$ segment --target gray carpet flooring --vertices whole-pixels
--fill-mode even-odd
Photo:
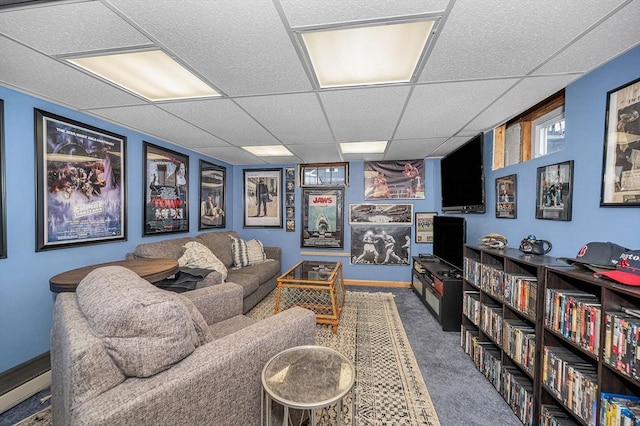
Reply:
[[[394,295],[396,304],[408,337],[439,417],[442,426],[521,426],[522,424],[486,378],[476,370],[469,356],[464,353],[459,343],[459,332],[444,332],[412,290],[368,287],[357,287],[349,286],[348,291],[389,292]],[[43,404],[39,400],[50,393],[46,390],[0,415],[0,426],[11,426],[48,405],[48,401]]]

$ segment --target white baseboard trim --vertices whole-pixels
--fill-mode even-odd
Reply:
[[[51,385],[51,371],[49,370],[38,376],[0,396],[0,413],[2,413],[17,405],[35,394]]]

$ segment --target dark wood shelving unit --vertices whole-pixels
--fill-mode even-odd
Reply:
[[[640,288],[618,284],[605,279],[594,277],[591,272],[566,265],[549,256],[526,255],[515,249],[498,250],[476,245],[465,245],[465,269],[463,275],[463,312],[461,324],[462,345],[474,360],[476,365],[495,386],[496,374],[488,374],[476,360],[482,350],[496,358],[495,363],[501,371],[505,368],[525,382],[521,388],[533,393],[529,415],[523,418],[521,407],[511,407],[524,423],[540,424],[543,407],[550,406],[578,424],[600,426],[601,392],[640,397],[640,380],[631,372],[620,371],[619,362],[607,363],[605,339],[607,331],[606,313],[619,312],[624,308],[640,310]],[[505,346],[507,340],[500,341],[483,329],[484,314],[489,315],[482,305],[495,304],[501,308],[504,334],[506,321],[510,320],[530,331],[534,329],[535,357],[532,372],[513,357]],[[503,297],[496,291],[492,274],[498,277],[501,273],[524,280],[535,278],[537,285],[535,293],[536,305],[533,311],[513,303],[513,294],[501,287]],[[548,360],[563,359],[566,371],[580,372],[583,378],[594,380],[589,391],[578,388],[572,394],[582,402],[586,400],[587,391],[592,393],[594,399],[581,406],[569,397],[568,389],[562,387],[566,382],[554,380],[551,371],[557,365]],[[580,324],[586,324],[587,318],[592,318],[588,323],[593,333],[582,334],[578,332]],[[576,320],[575,312],[581,312],[583,320]],[[497,390],[508,400],[498,383]],[[614,359],[609,345],[609,359]],[[640,366],[636,366],[636,375],[640,374]]]
[[[543,291],[546,266],[558,265],[554,257],[525,254],[516,249],[509,248],[498,250],[479,245],[466,245],[464,250],[465,256],[465,268],[463,278],[463,303],[466,309],[472,309],[472,303],[466,304],[467,292],[480,293],[475,305],[480,305],[480,320],[477,324],[469,318],[474,316],[468,311],[462,317],[462,337],[463,347],[475,361],[479,356],[469,343],[465,345],[465,334],[479,343],[479,347],[490,347],[492,351],[499,354],[496,361],[500,370],[505,367],[511,371],[518,388],[532,400],[528,415],[518,407],[510,406],[524,424],[530,420],[537,426],[539,417],[539,394],[540,360],[539,341],[543,326],[542,319]],[[529,356],[516,352],[530,364],[529,368],[505,347],[504,335],[499,339],[487,332],[484,326],[487,305],[496,305],[502,313],[502,323],[501,334],[505,332],[505,322],[512,323],[514,332],[524,330],[521,335],[536,335],[528,341],[536,345]],[[535,288],[533,292],[521,290],[517,295],[505,290],[506,283],[520,283],[518,288]],[[497,379],[490,377],[476,361],[476,366],[492,383]],[[509,404],[505,387],[496,388]],[[511,280],[504,280],[505,274]],[[500,373],[498,380],[503,379]]]

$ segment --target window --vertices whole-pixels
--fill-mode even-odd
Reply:
[[[531,108],[494,129],[493,171],[498,169],[557,151],[562,150],[564,146],[564,134],[565,130],[564,109],[565,94],[563,89]]]
[[[321,163],[319,164],[307,164],[299,165],[300,178],[301,186],[305,187],[316,186],[348,186],[348,163]]]
[[[534,134],[531,136],[534,141],[532,154],[534,158],[562,150],[564,148],[565,136],[565,121],[564,106],[556,109],[533,121],[532,127]]]

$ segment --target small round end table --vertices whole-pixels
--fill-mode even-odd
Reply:
[[[277,354],[268,361],[262,371],[262,383],[263,387],[261,408],[262,420],[267,426],[271,425],[272,415],[271,402],[275,401],[284,406],[283,425],[289,424],[289,412],[290,408],[310,411],[311,425],[315,425],[315,409],[327,407],[336,403],[337,425],[341,424],[342,399],[353,387],[355,380],[355,370],[351,361],[335,350],[321,346],[309,345],[290,348]],[[352,399],[351,411],[353,416],[353,401]]]

